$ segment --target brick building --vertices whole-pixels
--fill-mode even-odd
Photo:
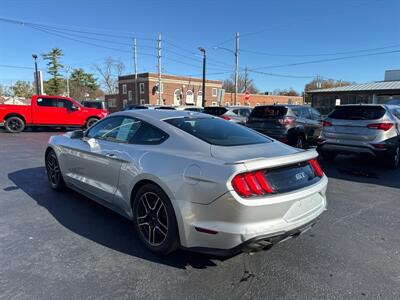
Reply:
[[[284,104],[298,104],[300,105],[304,103],[304,99],[300,96],[288,96],[274,95],[252,94],[250,95],[250,99],[248,100],[245,99],[245,94],[241,93],[237,93],[237,98],[236,105],[245,105],[253,107],[260,105]],[[225,93],[221,105],[224,106],[234,105],[234,93]]]
[[[110,111],[116,111],[121,110],[127,105],[143,104],[158,105],[167,105],[172,106],[187,105],[202,106],[202,79],[196,78],[175,76],[171,75],[162,75],[161,84],[161,93],[162,103],[159,103],[158,86],[158,74],[152,73],[143,73],[138,75],[137,86],[135,89],[135,76],[131,75],[119,76],[118,81],[119,94],[115,95],[107,95],[106,100]],[[214,80],[206,80],[206,85],[205,89],[206,95],[206,105],[217,105],[218,95],[222,87],[222,82]]]
[[[202,106],[202,79],[169,75],[162,75],[161,83],[161,93],[162,103],[159,102],[158,87],[158,74],[151,73],[138,74],[137,89],[135,89],[135,75],[130,75],[120,76],[118,79],[118,94],[106,95],[105,100],[107,103],[108,109],[112,112],[123,110],[126,105],[144,105],[142,104],[175,106],[186,105]],[[269,95],[251,94],[249,100],[244,99],[246,95],[238,92],[236,105],[248,105],[252,107],[259,105],[278,104],[303,104],[303,98],[298,96],[287,96]],[[234,93],[221,93],[222,85],[222,81],[212,80],[206,80],[206,106],[223,106],[234,105]]]

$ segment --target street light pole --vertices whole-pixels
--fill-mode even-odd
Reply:
[[[239,32],[236,32],[236,39],[235,56],[235,88],[234,105],[238,104],[237,103],[237,99],[238,85],[238,60],[239,42]]]
[[[39,84],[38,75],[37,60],[37,56],[36,54],[32,54],[33,60],[34,58],[35,72],[35,77],[36,91],[37,96],[39,93]]]
[[[205,87],[206,81],[205,83],[206,73],[206,50],[204,48],[200,47],[198,48],[203,54],[203,69],[202,86],[202,106],[205,107],[206,99],[205,95],[206,95],[205,91]]]
[[[67,97],[70,97],[70,93],[69,80],[69,75],[70,67],[68,66],[65,67],[66,75],[66,91]]]

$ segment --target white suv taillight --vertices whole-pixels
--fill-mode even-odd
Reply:
[[[392,123],[384,122],[386,123],[376,123],[368,124],[367,127],[371,129],[375,129],[382,130],[386,131],[390,129],[395,125]]]

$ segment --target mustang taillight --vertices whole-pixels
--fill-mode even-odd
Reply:
[[[395,125],[392,123],[371,123],[373,124],[368,124],[367,127],[371,129],[375,129],[382,130],[386,131],[392,128]]]
[[[313,159],[309,161],[315,173],[318,177],[322,177],[324,173],[323,172],[322,168],[321,167],[316,159]]]
[[[260,195],[269,194],[273,193],[273,190],[267,181],[264,176],[264,171],[257,171],[255,172],[251,172],[239,174],[235,176],[232,180],[232,185],[236,192],[241,196],[246,197]]]
[[[316,159],[313,159],[307,162],[304,162],[290,166],[284,166],[284,169],[289,170],[284,176],[287,176],[287,181],[280,175],[278,182],[281,187],[276,186],[274,175],[275,169],[273,169],[269,172],[265,170],[261,170],[239,174],[234,177],[231,182],[234,189],[240,196],[246,198],[269,194],[279,193],[279,189],[283,186],[289,185],[295,181],[293,177],[296,176],[295,180],[312,180],[318,177],[323,177],[324,173]],[[315,175],[310,174],[310,165]],[[296,173],[292,171],[298,171]]]

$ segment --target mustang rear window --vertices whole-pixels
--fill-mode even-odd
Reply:
[[[256,144],[272,142],[271,140],[265,136],[247,128],[219,118],[194,118],[187,117],[183,118],[176,118],[164,120],[168,123],[210,144],[220,146],[235,146]]]
[[[337,119],[354,120],[372,120],[382,118],[385,113],[385,109],[380,106],[366,106],[359,105],[355,106],[339,106],[335,108],[333,112],[329,116],[329,118]]]

